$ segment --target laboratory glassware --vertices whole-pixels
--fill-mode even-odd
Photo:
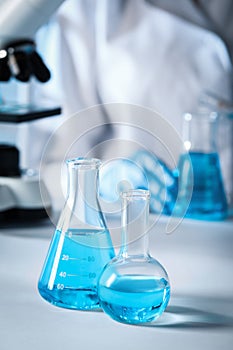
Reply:
[[[39,292],[44,299],[57,306],[73,309],[87,310],[99,308],[99,299],[97,293],[97,283],[99,276],[107,262],[114,257],[114,251],[111,240],[110,234],[107,228],[106,223],[97,198],[99,168],[101,164],[100,159],[76,158],[67,161],[68,173],[68,195],[49,249],[39,281],[38,286]]]
[[[212,92],[208,91],[204,91],[200,97],[199,106],[199,110],[202,111],[214,112],[218,113],[219,123],[217,139],[218,152],[221,165],[222,174],[228,207],[228,216],[233,216],[233,101],[226,100]]]
[[[162,265],[156,260],[150,256],[148,249],[148,231],[149,203],[150,193],[146,190],[130,190],[121,194],[122,198],[122,244],[118,255],[107,264],[100,277],[98,285],[98,292],[102,308],[110,317],[119,322],[133,324],[140,324],[152,321],[159,317],[165,309],[168,303],[170,296],[170,286],[168,276]]]
[[[210,220],[221,220],[227,217],[227,203],[222,174],[222,169],[219,157],[218,148],[218,138],[219,118],[217,113],[207,112],[201,112],[197,113],[185,113],[183,123],[183,132],[185,152],[181,154],[178,165],[180,190],[181,197],[180,206],[187,206],[186,217],[197,219]],[[190,197],[190,192],[192,197],[189,204],[186,199]]]

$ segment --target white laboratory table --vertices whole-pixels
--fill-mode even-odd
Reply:
[[[164,233],[166,225],[167,218],[161,218],[153,228],[150,234],[150,242],[151,252],[166,268],[169,274],[172,288],[172,296],[167,310],[159,320],[147,326],[133,326],[121,324],[114,321],[102,312],[89,312],[73,311],[55,307],[44,301],[39,295],[37,289],[37,282],[54,228],[49,222],[36,227],[0,228],[0,350],[41,350],[106,349],[117,350],[121,349],[134,350],[150,349],[229,350],[233,348],[233,222],[214,223],[185,220],[169,235]]]

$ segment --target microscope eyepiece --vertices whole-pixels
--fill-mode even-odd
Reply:
[[[43,61],[43,60],[36,50],[36,46],[34,41],[26,39],[10,42],[0,51],[0,65],[0,81],[8,81],[12,77],[22,82],[28,82],[33,75],[37,80],[43,83],[47,82],[50,78],[50,72]]]

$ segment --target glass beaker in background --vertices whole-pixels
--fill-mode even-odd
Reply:
[[[219,111],[218,114],[219,121],[218,136],[217,140],[218,144],[218,150],[221,167],[222,171],[222,175],[226,196],[228,208],[228,215],[229,217],[233,216],[233,109],[232,112],[226,111]]]
[[[218,139],[219,117],[217,113],[204,112],[202,113],[185,113],[183,123],[183,134],[184,146],[186,153],[181,154],[178,165],[180,180],[181,191],[183,200],[183,206],[188,205],[185,202],[186,194],[192,192],[191,200],[186,213],[186,217],[205,220],[221,220],[226,218],[227,214],[227,203],[222,174],[222,169],[219,157],[218,148]]]
[[[226,100],[222,97],[217,95],[211,91],[203,91],[199,99],[199,110],[207,112],[217,112],[219,120],[217,141],[218,150],[221,166],[223,179],[224,183],[228,206],[228,215],[233,217],[233,101]]]
[[[97,198],[98,188],[98,179],[99,169],[101,162],[97,159],[76,158],[67,161],[68,169],[68,196],[51,243],[47,257],[39,280],[38,287],[40,293],[43,298],[54,305],[66,308],[85,310],[95,309],[99,307],[99,299],[97,293],[97,283],[99,276],[107,262],[114,257],[114,252],[109,232]]]

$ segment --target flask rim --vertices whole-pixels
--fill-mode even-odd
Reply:
[[[124,191],[120,193],[121,198],[124,199],[141,199],[146,200],[150,198],[150,192],[149,190],[135,189],[129,189],[131,190]]]
[[[77,157],[78,158],[74,158],[66,160],[66,163],[69,168],[80,169],[85,170],[98,169],[101,165],[102,164],[100,159],[95,158]]]

